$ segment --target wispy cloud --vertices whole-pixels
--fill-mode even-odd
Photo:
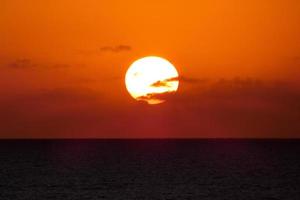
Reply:
[[[173,77],[168,79],[162,80],[157,81],[152,84],[151,83],[151,87],[171,87],[170,84],[172,82],[178,81],[178,77]]]
[[[128,52],[132,51],[132,47],[128,45],[118,45],[114,46],[101,46],[100,48],[92,49],[85,49],[79,50],[76,52],[80,55],[85,56],[97,56],[102,53],[117,53]]]
[[[151,87],[169,87],[171,86],[167,83],[169,82],[163,81],[158,81],[156,82],[152,84],[151,83]]]
[[[151,87],[170,87],[170,85],[168,85],[172,82],[177,81],[183,82],[181,83],[196,84],[206,83],[209,81],[206,79],[191,78],[189,77],[182,76],[178,77],[173,77],[168,79],[162,80],[160,80],[151,84]]]
[[[34,68],[36,65],[32,63],[33,62],[29,59],[23,58],[25,59],[18,59],[8,64],[8,67],[16,69],[23,69],[30,68]]]
[[[200,83],[205,83],[209,80],[205,79],[193,78],[192,77],[180,76],[179,79],[181,82],[193,84]]]
[[[128,45],[120,45],[116,46],[104,46],[100,48],[100,51],[103,52],[109,52],[118,53],[122,52],[131,51],[132,49],[132,47]]]
[[[22,58],[24,59],[17,59],[7,64],[7,67],[13,69],[27,70],[38,69],[38,70],[43,69],[59,69],[71,67],[71,65],[62,63],[42,63],[36,62],[32,60],[27,58]]]
[[[152,99],[165,100],[171,97],[169,96],[175,94],[175,91],[167,91],[169,92],[159,93],[149,93],[143,96],[138,97],[137,99],[140,100],[148,100]]]

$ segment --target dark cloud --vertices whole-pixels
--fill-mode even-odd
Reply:
[[[42,63],[34,62],[34,61],[30,59],[25,58],[23,59],[18,59],[14,61],[13,61],[6,66],[12,69],[58,69],[71,67],[71,65],[60,63]]]
[[[12,68],[19,69],[34,68],[36,65],[32,63],[33,62],[29,59],[18,59],[8,64],[8,67]]]
[[[179,79],[179,77],[172,77],[168,79],[163,80],[165,81],[168,82],[178,81]]]
[[[166,100],[171,98],[169,97],[175,94],[175,92],[165,92],[163,93],[149,93],[143,96],[138,97],[137,100],[142,101],[157,100]]]
[[[197,85],[202,84],[204,84],[210,82],[206,79],[191,78],[189,77],[181,76],[179,77],[174,77],[164,80],[160,80],[156,82],[155,82],[150,86],[153,87],[170,87],[169,83],[175,81],[179,81],[184,84],[196,84],[194,85],[199,84]]]
[[[116,46],[104,46],[100,48],[100,51],[103,52],[109,52],[118,53],[122,52],[131,51],[132,49],[132,47],[127,45],[120,45]]]
[[[170,87],[168,83],[169,82],[163,81],[158,81],[156,82],[152,84],[151,83],[151,87]]]
[[[154,82],[152,85],[151,83],[151,87],[170,87],[169,83],[171,82],[178,81],[178,77],[173,77],[168,79],[162,80],[158,80],[160,81]]]
[[[184,76],[180,76],[179,79],[181,82],[194,84],[195,83],[204,83],[208,81],[209,80],[204,79],[194,78]]]
[[[98,49],[92,49],[78,50],[77,53],[84,56],[95,56],[100,54],[98,53],[106,53],[104,52],[111,53],[116,53],[127,52],[132,51],[132,47],[128,45],[119,45],[115,46],[103,46]]]

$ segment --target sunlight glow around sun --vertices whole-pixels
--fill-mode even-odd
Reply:
[[[132,63],[126,73],[125,81],[126,87],[131,96],[135,99],[139,101],[144,101],[150,104],[157,104],[161,103],[165,101],[163,97],[165,95],[171,94],[176,92],[179,86],[178,73],[176,69],[170,62],[165,59],[159,57],[153,56],[149,56],[140,59]]]

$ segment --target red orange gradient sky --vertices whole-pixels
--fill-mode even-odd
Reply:
[[[187,0],[183,1],[159,0],[146,1],[130,0],[112,0],[108,1],[90,0],[73,1],[69,0],[1,0],[0,5],[0,138],[59,138],[94,137],[98,138],[193,137],[248,137],[300,137],[300,1],[296,0],[249,0],[209,1]],[[176,67],[180,75],[180,86],[176,95],[163,104],[151,106],[133,100],[127,92],[124,83],[124,77],[127,69],[134,60],[149,55],[161,56],[171,61]]]

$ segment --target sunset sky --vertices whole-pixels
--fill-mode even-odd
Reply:
[[[146,1],[136,0],[42,0],[0,0],[0,138],[144,138],[187,137],[212,138],[216,137],[261,138],[272,137],[281,138],[300,137],[300,0],[213,0],[187,0],[183,1],[159,0]],[[157,105],[149,105],[134,100],[127,91],[124,82],[125,74],[130,64],[139,58],[151,55],[161,56],[172,62],[180,74],[179,91],[172,97],[166,97],[167,102]]]

